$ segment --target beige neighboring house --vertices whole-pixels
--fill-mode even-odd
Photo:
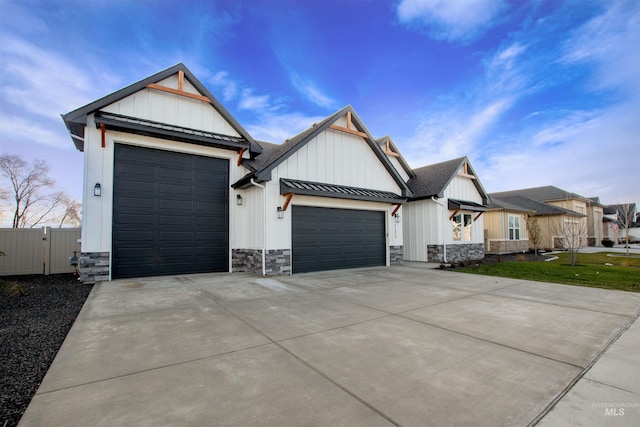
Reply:
[[[488,194],[494,203],[506,202],[532,213],[536,218],[541,230],[541,236],[539,248],[550,250],[567,248],[570,244],[569,239],[573,239],[575,244],[580,240],[580,246],[586,246],[588,239],[588,225],[587,206],[590,200],[577,194],[566,191],[554,186],[539,187]],[[498,232],[489,229],[488,236]],[[571,231],[571,233],[563,233],[562,229]],[[529,241],[529,248],[533,249],[533,244]]]
[[[512,203],[506,200],[492,199],[487,211],[484,215],[485,235],[485,252],[488,254],[502,254],[524,252],[529,251],[529,244],[528,231],[526,225],[530,210]]]
[[[604,209],[605,205],[601,204],[599,197],[592,197],[588,199],[587,208],[588,246],[602,246],[602,240],[610,235],[608,231],[609,225],[605,222]]]

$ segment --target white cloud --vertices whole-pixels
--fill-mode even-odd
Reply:
[[[430,36],[435,39],[451,41],[470,41],[480,34],[494,23],[500,12],[507,8],[503,0],[468,0],[464,1],[446,0],[402,0],[397,7],[397,15],[400,22],[405,24],[416,25],[427,30]]]
[[[283,142],[287,139],[306,129],[316,122],[322,121],[325,117],[315,116],[306,116],[300,113],[278,114],[272,114],[268,113],[260,116],[258,120],[254,123],[245,125],[246,130],[256,139],[262,140],[279,144]]]
[[[220,88],[222,92],[224,102],[230,101],[236,97],[238,93],[238,83],[230,78],[228,72],[224,71],[219,71],[210,78],[209,82],[215,86]]]
[[[336,101],[324,94],[312,81],[302,79],[297,73],[291,73],[291,81],[296,90],[306,97],[308,100],[317,105],[324,108],[335,108]]]
[[[112,84],[117,80],[104,71],[93,77],[70,62],[35,45],[6,34],[2,34],[3,43],[0,44],[0,53],[6,58],[0,90],[6,101],[24,111],[41,116],[58,119],[60,114],[83,105],[95,97],[98,89],[94,83],[99,80],[102,86]],[[89,66],[85,61],[84,66]]]
[[[12,150],[16,150],[27,143],[35,143],[68,150],[72,149],[73,145],[65,133],[60,131],[65,128],[59,116],[58,117],[59,124],[57,129],[51,125],[51,120],[39,118],[36,120],[31,120],[15,116],[8,116],[3,113],[0,117],[0,138],[5,145]]]
[[[253,89],[246,88],[241,91],[239,103],[238,108],[242,110],[251,110],[262,111],[270,109],[270,102],[269,95],[253,95]]]

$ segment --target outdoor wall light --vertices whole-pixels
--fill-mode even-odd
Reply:
[[[280,206],[278,206],[277,209],[277,218],[279,219],[283,219],[284,217],[284,211],[282,207]]]
[[[236,204],[240,206],[241,205],[243,204],[243,199],[241,195],[239,193],[236,197]]]
[[[99,197],[101,196],[101,185],[100,183],[96,183],[94,187],[94,196]]]
[[[396,223],[400,223],[401,222],[401,218],[400,214],[395,214],[395,221]]]

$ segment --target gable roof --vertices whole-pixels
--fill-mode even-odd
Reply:
[[[244,140],[252,156],[261,153],[262,149],[253,139],[249,133],[243,128],[207,89],[187,68],[184,64],[180,63],[101,98],[66,114],[61,115],[76,147],[80,151],[84,151],[84,131],[87,121],[87,116],[96,112],[103,108],[139,91],[145,88],[150,84],[156,83],[165,79],[181,71],[184,72],[184,76],[201,94],[207,98],[212,105]]]
[[[387,142],[388,142],[392,152],[394,153],[394,157],[396,157],[406,173],[410,177],[416,176],[413,170],[406,161],[404,157],[398,148],[393,141],[390,136],[386,135],[386,136],[377,139],[376,141],[386,154],[385,150]]]
[[[446,188],[456,175],[461,166],[466,163],[471,173],[476,178],[472,180],[477,190],[483,199],[485,204],[489,203],[489,197],[472,168],[466,156],[447,161],[426,166],[414,169],[415,176],[408,181],[409,187],[413,193],[412,200],[419,200],[433,197],[440,198],[444,197],[444,192]]]
[[[232,185],[233,188],[244,188],[249,185],[251,179],[258,181],[271,181],[271,172],[280,164],[328,128],[340,118],[350,112],[351,122],[374,153],[401,189],[403,197],[411,197],[411,191],[399,173],[384,153],[356,113],[351,105],[348,105],[338,111],[279,145],[271,144],[265,144],[261,155],[256,159],[243,162],[252,171]]]
[[[535,200],[519,195],[511,195],[498,197],[495,192],[490,194],[492,206],[501,206],[506,209],[513,210],[515,208],[521,211],[534,212],[536,216],[565,215],[581,217],[586,216],[577,212],[539,201]]]
[[[503,198],[513,196],[522,196],[529,199],[543,202],[554,201],[558,201],[570,199],[579,199],[588,202],[588,199],[575,193],[572,193],[554,186],[541,186],[543,187],[538,187],[523,189],[500,192],[492,193],[490,197]]]

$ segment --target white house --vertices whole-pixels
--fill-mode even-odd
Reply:
[[[484,230],[482,214],[487,210],[486,205],[490,202],[487,194],[466,157],[462,157],[448,161],[419,168],[413,170],[415,176],[408,180],[408,184],[413,194],[408,203],[403,207],[404,215],[404,254],[406,260],[429,262],[450,262],[480,259],[484,258]]]
[[[209,272],[250,271],[263,275],[389,264],[403,261],[402,206],[412,194],[407,183],[410,173],[399,161],[395,147],[375,140],[350,105],[279,145],[256,142],[182,63],[172,67],[64,115],[63,119],[78,150],[84,152],[82,251],[80,262],[82,281],[96,281],[132,277]]]

